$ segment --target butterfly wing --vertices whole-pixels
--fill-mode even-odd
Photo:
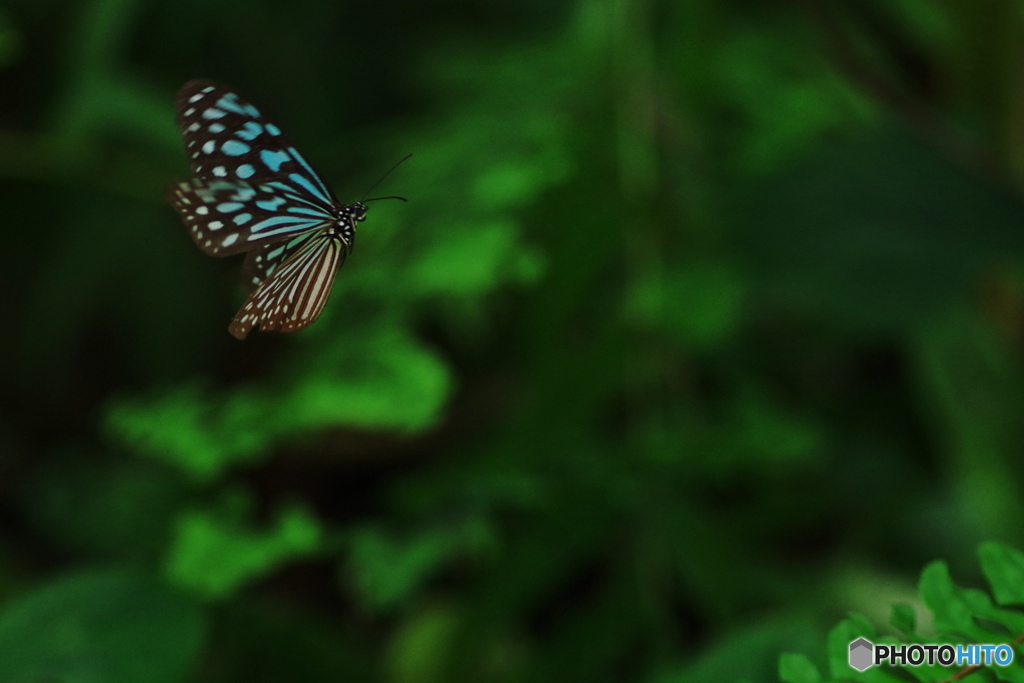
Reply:
[[[256,324],[263,330],[295,331],[315,322],[330,295],[335,273],[350,252],[356,223],[366,214],[362,203],[342,208],[325,183],[278,127],[265,118],[257,108],[231,90],[210,80],[193,80],[181,87],[177,101],[177,121],[195,178],[170,187],[167,196],[182,217],[195,243],[207,254],[221,257],[248,251],[242,271],[251,294],[228,327],[232,335],[243,340]]]
[[[345,243],[338,237],[324,232],[299,242],[281,265],[272,271],[252,293],[240,309],[229,327],[229,332],[238,339],[243,340],[256,324],[264,331],[277,330],[283,332],[292,332],[310,325],[318,318],[332,290],[335,275],[348,253]]]
[[[269,184],[282,191],[308,197],[328,208],[338,203],[332,192],[286,136],[255,107],[235,92],[213,81],[201,79],[187,82],[178,92],[176,121],[183,138],[194,176],[201,180],[228,180],[241,181],[254,185]]]
[[[247,291],[251,293],[277,270],[294,252],[302,244],[311,237],[313,233],[307,233],[298,236],[287,242],[280,242],[267,244],[262,247],[248,252],[242,266],[242,279]]]
[[[167,198],[178,212],[197,246],[211,256],[227,256],[251,250],[264,245],[291,239],[300,234],[311,234],[334,223],[338,219],[333,212],[302,195],[284,191],[270,184],[255,185],[238,181],[195,179],[173,185],[168,189]]]

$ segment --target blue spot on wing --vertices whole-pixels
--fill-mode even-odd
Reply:
[[[276,173],[280,168],[282,164],[292,159],[287,153],[279,150],[271,150],[265,149],[260,151],[260,158],[270,171]]]
[[[256,202],[256,206],[264,211],[271,212],[275,211],[284,204],[285,204],[286,200],[280,197],[276,197],[271,199],[258,201]]]
[[[255,121],[247,121],[242,128],[235,132],[235,135],[240,138],[247,141],[251,141],[263,133],[263,126]]]
[[[231,156],[240,156],[249,152],[251,148],[248,144],[235,140],[231,139],[224,142],[221,148],[224,154]]]
[[[249,104],[241,105],[238,102],[238,97],[233,92],[225,95],[218,101],[216,106],[228,111],[253,117],[259,117],[260,113],[255,107]]]

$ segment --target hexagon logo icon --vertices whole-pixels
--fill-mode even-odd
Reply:
[[[850,643],[849,650],[849,662],[850,666],[859,672],[863,672],[873,665],[873,644],[865,638],[861,637]]]

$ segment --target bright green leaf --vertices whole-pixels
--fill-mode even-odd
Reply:
[[[428,428],[438,419],[451,388],[451,378],[445,365],[435,354],[403,332],[391,330],[374,335],[359,350],[358,357],[333,359],[329,356],[300,359],[303,369],[289,392],[266,398],[260,409],[266,419],[277,419],[276,432],[283,435],[346,425],[370,429],[391,429],[413,432]]]
[[[513,220],[506,218],[494,218],[484,222],[475,222],[471,230],[456,225],[450,228],[452,232],[442,241],[438,241],[435,247],[421,255],[410,272],[411,286],[423,296],[446,294],[458,296],[480,295],[489,292],[507,280],[523,280],[525,275],[533,274],[536,269],[532,264],[537,257],[526,251],[521,243],[521,230]]]
[[[270,431],[261,421],[262,413],[258,399],[247,391],[238,391],[227,404],[213,401],[195,385],[185,385],[150,401],[122,400],[113,405],[107,415],[109,432],[118,438],[132,444],[143,453],[177,466],[200,481],[212,479],[233,463],[252,461],[268,447]]]
[[[991,585],[996,602],[1001,605],[1017,605],[1024,604],[1024,554],[1015,549],[1000,543],[992,542],[985,542],[979,547],[978,552],[983,572]]]
[[[186,511],[178,520],[176,535],[165,566],[165,572],[172,582],[209,598],[225,598],[236,592],[246,583],[269,573],[288,560],[314,553],[319,546],[321,533],[317,521],[299,507],[281,512],[272,530],[259,532],[202,511]]]
[[[232,465],[256,462],[276,442],[314,431],[345,425],[371,429],[422,430],[432,425],[439,417],[450,390],[451,381],[445,364],[433,353],[398,329],[388,328],[354,345],[345,345],[339,354],[334,347],[321,348],[296,360],[296,369],[285,386],[261,385],[239,388],[220,396],[188,384],[148,402],[123,398],[111,407],[107,416],[108,431],[115,437],[135,447],[141,453],[175,465],[203,483],[216,478]]]
[[[980,632],[975,623],[970,609],[952,580],[946,563],[938,560],[929,564],[922,573],[919,590],[925,605],[933,612],[935,628],[941,633],[956,634],[983,640],[984,634]]]

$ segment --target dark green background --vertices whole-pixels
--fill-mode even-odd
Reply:
[[[851,610],[883,625],[894,601],[917,607],[915,580],[924,563],[942,556],[963,583],[980,582],[973,549],[984,540],[1024,544],[1021,497],[1024,394],[1024,5],[1006,0],[717,1],[713,0],[410,1],[6,0],[0,17],[0,681],[80,683],[587,681],[774,681],[781,652],[802,652],[821,665],[828,631]],[[234,85],[285,130],[345,201],[355,201],[402,155],[415,154],[374,191],[410,200],[374,203],[320,321],[300,333],[232,339],[225,328],[243,299],[238,260],[204,258],[162,196],[165,186],[188,173],[172,112],[176,88],[198,76]]]

